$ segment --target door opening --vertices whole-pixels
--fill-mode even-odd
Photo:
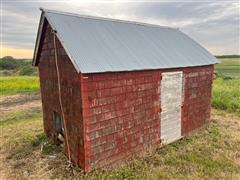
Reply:
[[[53,114],[54,129],[56,134],[56,138],[58,141],[58,143],[63,143],[64,141],[64,129],[63,120],[62,116],[58,113],[54,111]]]

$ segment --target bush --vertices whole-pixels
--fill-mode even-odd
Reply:
[[[26,66],[20,69],[19,74],[20,75],[35,75],[36,73],[36,71],[34,67],[27,65],[29,66]]]
[[[9,56],[6,56],[0,59],[0,69],[3,70],[11,70],[17,68],[17,63],[15,59],[13,57]]]
[[[4,76],[19,75],[37,75],[37,69],[31,65],[31,60],[25,59],[27,60],[17,60],[10,56],[7,56],[0,59],[0,74]]]

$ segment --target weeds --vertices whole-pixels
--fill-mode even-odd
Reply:
[[[31,145],[34,147],[36,147],[47,142],[48,142],[49,139],[48,138],[43,132],[42,134],[35,135],[37,136],[31,141]]]
[[[39,147],[40,145],[42,153],[46,155],[49,155],[57,153],[62,151],[61,147],[54,144],[52,140],[47,137],[44,133],[43,133],[36,135],[37,136],[33,139],[32,139],[31,143],[32,147]]]

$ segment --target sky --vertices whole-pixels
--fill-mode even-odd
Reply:
[[[1,57],[8,55],[18,58],[32,58],[33,54],[39,21],[41,12],[40,13],[39,7],[56,10],[87,15],[99,16],[104,17],[142,22],[178,28],[215,55],[232,54],[240,54],[240,5],[239,1],[231,1],[211,0],[199,1],[189,0],[179,1],[175,0],[163,1],[152,0],[144,1],[141,0],[137,1],[123,1],[117,0],[113,1],[109,0],[105,1],[67,0],[0,0],[1,2]]]

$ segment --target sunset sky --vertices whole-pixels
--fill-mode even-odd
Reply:
[[[32,58],[33,51],[36,38],[37,30],[40,17],[40,12],[39,7],[50,9],[82,14],[128,20],[150,23],[178,28],[185,33],[198,42],[207,49],[214,55],[231,54],[240,54],[240,38],[239,33],[240,29],[240,5],[238,1],[164,1],[92,1],[70,0],[50,0],[46,1],[34,0],[1,0],[1,57],[8,55],[18,58]]]

